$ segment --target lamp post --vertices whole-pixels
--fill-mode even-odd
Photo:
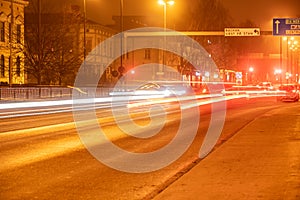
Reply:
[[[175,1],[173,0],[158,0],[158,4],[163,6],[164,10],[164,18],[163,16],[164,24],[164,31],[166,31],[167,25],[167,5],[171,6],[175,4]],[[163,56],[162,54],[163,60],[163,65],[165,65],[165,51],[163,51]],[[159,68],[159,74],[163,74],[163,66]],[[166,36],[164,33],[164,50],[165,48],[166,40]]]
[[[297,50],[299,46],[298,41],[293,37],[287,38],[289,37],[285,37],[284,36],[283,41],[286,41],[286,75],[287,83],[290,82],[291,84],[292,80],[292,76],[293,78],[298,72],[298,70],[295,57],[295,53]],[[297,76],[296,78],[298,79]],[[296,79],[295,81],[297,81]]]
[[[11,12],[11,17],[9,33],[10,54],[9,63],[9,85],[11,88],[12,84],[12,72],[13,66],[12,68],[13,62],[13,54],[12,50],[13,44],[12,45],[13,41],[13,36],[14,20],[14,8],[13,10],[14,5],[13,0],[10,1],[11,6],[10,4]]]
[[[84,37],[83,40],[84,45],[83,43],[84,53],[84,61],[85,63],[86,53],[86,0],[83,0],[83,5],[84,3],[83,7],[84,5],[84,29],[83,27],[84,31],[83,29],[84,32],[83,37]]]
[[[167,15],[167,5],[172,6],[176,3],[175,2],[174,0],[167,0],[169,1],[162,0],[158,0],[158,4],[163,5],[164,9],[164,29],[168,28],[167,27],[167,19],[166,21]]]
[[[254,69],[251,65],[249,68],[250,84],[251,83],[252,85],[253,81],[253,75]]]
[[[294,38],[292,38],[289,48],[291,53],[290,52],[291,56],[291,66],[294,77],[293,75],[294,78],[295,76],[294,81],[297,82],[298,82],[298,66],[297,59],[298,61],[297,55],[297,51],[299,46],[298,41]]]
[[[280,82],[281,85],[282,83],[282,69],[280,68],[281,69],[276,69],[274,70],[275,80]]]
[[[280,40],[280,67],[279,71],[277,68],[274,73],[275,75],[280,74],[280,80],[280,84],[282,84],[282,80],[281,75],[283,68],[283,40],[286,40],[286,37],[282,37],[281,35]],[[280,73],[279,72],[280,70]]]
[[[124,26],[123,13],[123,0],[120,0],[120,33],[121,31],[120,35],[121,33],[120,44],[120,56],[121,54],[120,61],[120,68],[118,69],[122,69],[122,70],[118,70],[121,71],[123,70],[123,31]],[[122,73],[120,72],[121,74],[122,76]]]

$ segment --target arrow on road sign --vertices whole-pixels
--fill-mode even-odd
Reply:
[[[280,21],[278,20],[275,21],[276,27],[276,34],[280,33],[279,32],[279,27]]]

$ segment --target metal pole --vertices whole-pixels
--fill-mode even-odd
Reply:
[[[167,12],[166,8],[167,6],[165,2],[164,4],[164,29],[165,31],[167,27],[166,16],[166,12]]]
[[[286,65],[287,63],[286,72],[286,78],[288,84],[289,81],[289,72],[290,74],[289,69],[289,49],[288,45],[289,47],[288,42],[290,40],[287,39],[286,43],[287,42],[286,46],[287,56],[287,60]]]
[[[165,1],[163,5],[164,9],[164,32],[166,33],[167,24],[166,21],[167,4]],[[165,52],[166,38],[166,34],[164,34],[164,44],[163,49],[164,47],[163,52],[163,56],[162,54],[163,58],[163,65],[161,71],[163,74],[164,70],[164,65],[166,64],[165,59]]]
[[[38,3],[38,77],[39,75],[38,80],[38,84],[41,84],[41,22],[42,24],[41,19],[41,0],[39,0]]]
[[[83,38],[84,42],[83,40],[84,46],[83,45],[84,48],[84,61],[86,57],[86,0],[83,0],[84,6],[84,40]]]
[[[120,0],[120,30],[121,34],[120,43],[120,56],[121,54],[120,61],[120,67],[123,67],[123,24],[124,26],[123,22],[124,24],[123,17],[123,0]]]
[[[281,70],[280,77],[280,84],[282,84],[282,72],[283,61],[283,57],[282,53],[283,55],[282,46],[282,37],[280,37],[280,72]]]
[[[297,77],[297,83],[299,83],[299,51],[297,48],[296,55],[296,63],[295,64],[296,68],[296,72],[298,76]]]
[[[10,46],[10,51],[9,68],[9,85],[11,88],[12,84],[12,72],[13,66],[12,68],[13,62],[13,51],[12,49],[13,45],[12,47],[13,40],[12,42],[13,38],[13,34],[14,22],[14,11],[13,6],[14,8],[13,1],[14,0],[11,0],[11,17],[9,38]]]
[[[166,32],[166,2],[164,5],[164,32]],[[163,65],[166,65],[165,64],[165,52],[166,38],[166,34],[164,34],[164,43],[163,58]],[[162,68],[162,71],[164,71],[163,68],[164,70],[164,66]]]

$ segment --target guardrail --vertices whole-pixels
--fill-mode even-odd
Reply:
[[[41,99],[62,98],[71,98],[74,91],[78,92],[79,94],[80,95],[85,96],[89,96],[89,94],[94,94],[94,91],[90,91],[92,90],[88,88],[81,89],[81,92],[73,89],[72,87],[0,87],[0,101],[3,100],[26,100]],[[109,93],[110,88],[97,88],[96,91],[96,96],[107,96]]]

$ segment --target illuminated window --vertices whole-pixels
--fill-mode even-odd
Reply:
[[[13,24],[9,23],[9,42],[11,42],[12,38],[12,33],[11,35],[12,31],[12,25]]]
[[[9,56],[9,71],[11,68],[11,56]]]
[[[0,64],[0,77],[5,77],[5,62],[4,55],[1,55]]]
[[[91,39],[87,39],[86,44],[86,51],[87,53],[92,51],[92,40]]]
[[[145,57],[144,55],[145,59],[151,59],[150,52],[151,52],[150,49],[145,49]]]

